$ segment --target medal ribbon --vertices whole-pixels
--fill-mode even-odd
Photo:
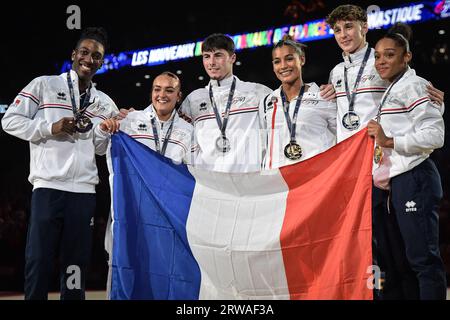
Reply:
[[[348,82],[347,69],[348,68],[344,67],[344,76],[345,88],[347,97],[349,104],[349,112],[353,112],[354,110],[354,102],[356,94],[356,90],[358,86],[362,76],[362,74],[366,65],[371,51],[371,47],[368,47],[359,70],[358,73],[351,96],[350,95]]]
[[[211,104],[213,108],[217,123],[219,128],[221,132],[222,137],[225,138],[226,136],[225,130],[226,130],[227,125],[229,117],[230,110],[234,94],[236,85],[236,78],[233,78],[233,81],[230,90],[226,107],[224,114],[223,121],[223,123],[221,117],[214,99],[212,87],[210,83],[209,89],[209,93]]]
[[[388,96],[392,88],[403,76],[406,72],[406,70],[400,74],[392,83],[388,88],[385,93],[379,105],[377,114],[376,118],[376,122],[380,124],[381,117],[381,113],[382,107],[387,99]],[[382,148],[377,144],[376,144],[374,152],[374,161],[377,165],[377,163],[381,163],[383,155]]]
[[[163,143],[162,150],[160,148],[160,143],[159,138],[158,131],[156,127],[156,119],[155,121],[156,114],[151,120],[152,129],[153,131],[156,150],[158,153],[164,156],[166,151],[166,150],[169,140],[173,127],[174,122],[174,118],[173,117],[169,128],[166,133]]]
[[[73,113],[76,120],[80,118],[86,110],[89,104],[90,96],[90,85],[89,87],[83,102],[83,106],[80,105],[80,109],[77,110],[76,100],[75,99],[74,90],[70,73],[68,70],[67,75],[67,80],[69,88],[70,95]]]
[[[290,134],[290,143],[295,143],[296,141],[295,137],[296,131],[296,122],[301,102],[305,89],[305,85],[302,85],[299,94],[297,98],[293,115],[292,120],[292,122],[289,113],[289,102],[287,102],[287,99],[282,89],[280,89],[280,93],[282,102],[283,110]]]
[[[387,99],[388,95],[392,88],[403,76],[406,72],[406,70],[400,74],[392,83],[385,92],[381,102],[380,103],[377,114],[376,119],[377,123],[379,123],[381,118],[381,111],[384,104]]]

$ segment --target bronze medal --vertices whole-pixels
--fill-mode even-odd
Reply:
[[[298,144],[294,141],[286,145],[284,149],[284,153],[287,158],[291,160],[297,160],[301,158],[302,154],[302,149],[299,144]]]
[[[382,148],[378,145],[376,145],[374,152],[374,162],[375,164],[379,164],[381,161],[383,157],[383,153]]]

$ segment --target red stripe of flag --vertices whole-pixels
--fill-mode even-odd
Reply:
[[[286,210],[280,240],[285,268],[291,299],[373,299],[372,290],[367,288],[368,267],[372,265],[372,246],[371,203],[373,140],[368,137],[367,128],[325,152],[298,164],[284,167],[280,170],[290,190],[287,197]]]

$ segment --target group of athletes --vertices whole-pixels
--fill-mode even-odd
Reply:
[[[212,34],[202,42],[202,58],[204,68],[210,78],[208,85],[189,94],[182,103],[181,82],[177,75],[167,70],[153,79],[150,105],[143,110],[118,109],[112,99],[92,85],[92,78],[101,67],[107,46],[106,32],[101,28],[89,28],[84,31],[72,54],[72,70],[57,76],[42,76],[31,81],[17,96],[2,119],[2,128],[8,133],[30,142],[30,181],[33,185],[32,205],[27,237],[25,271],[25,299],[47,299],[54,256],[60,255],[61,299],[84,299],[86,274],[90,256],[93,220],[95,209],[95,185],[99,182],[94,155],[109,154],[111,135],[121,130],[148,147],[178,163],[183,162],[206,170],[241,173],[273,169],[308,159],[326,150],[365,128],[375,142],[373,162],[373,262],[384,272],[383,287],[373,291],[375,299],[446,299],[446,276],[438,245],[438,208],[442,193],[440,176],[429,155],[444,144],[444,93],[419,76],[409,66],[412,56],[410,45],[411,30],[408,25],[397,23],[372,48],[365,39],[368,31],[367,14],[359,5],[341,5],[328,14],[327,21],[342,52],[343,61],[331,70],[329,85],[303,82],[302,71],[306,61],[304,45],[287,36],[274,45],[272,52],[273,71],[281,85],[273,91],[262,84],[243,81],[232,73],[236,57],[233,39],[223,34]],[[79,266],[81,273],[81,287],[67,287],[68,266]],[[107,230],[105,247],[111,257],[111,231]]]

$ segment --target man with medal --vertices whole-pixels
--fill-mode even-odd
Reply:
[[[114,116],[118,111],[113,101],[105,94],[92,86],[92,78],[102,65],[107,43],[106,34],[103,28],[86,28],[72,53],[72,70],[57,76],[44,76],[36,78],[19,93],[3,118],[2,125],[5,132],[30,142],[30,171],[29,180],[33,185],[33,191],[25,257],[25,299],[47,300],[54,258],[59,255],[60,267],[61,299],[84,299],[86,274],[91,253],[92,233],[96,200],[95,195],[95,186],[99,182],[96,165],[95,154],[104,154],[106,150],[110,133],[117,130],[115,124],[102,125],[100,121]],[[68,286],[69,280],[75,269],[80,278],[77,286]]]
[[[286,36],[274,46],[272,53],[272,60],[273,70],[276,76],[281,81],[281,86],[261,101],[259,110],[263,128],[267,131],[266,150],[262,168],[269,169],[276,168],[305,160],[325,151],[336,144],[336,101],[328,101],[321,97],[319,87],[314,83],[304,83],[302,77],[302,69],[306,60],[304,50],[305,46],[295,41],[290,36]]]
[[[182,104],[180,109],[181,115],[193,123],[195,142],[199,145],[199,150],[195,160],[195,166],[209,170],[225,172],[248,172],[260,170],[261,156],[262,149],[258,116],[258,102],[272,91],[262,84],[242,81],[233,74],[233,65],[236,60],[235,47],[233,40],[228,36],[221,34],[212,34],[205,39],[202,44],[202,56],[204,68],[210,78],[209,84],[204,88],[198,89],[189,94]]]

